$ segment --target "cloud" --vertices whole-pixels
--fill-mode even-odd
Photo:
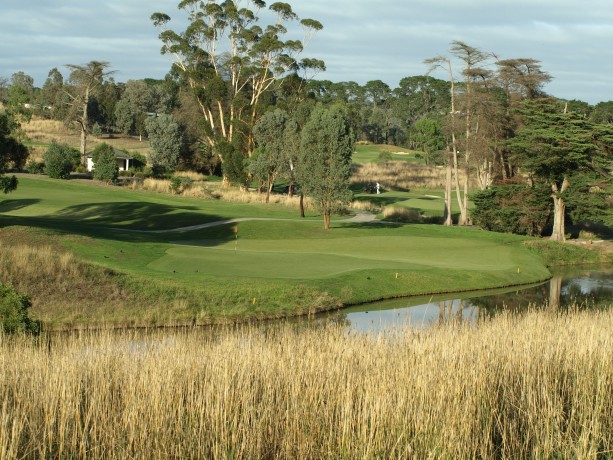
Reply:
[[[612,99],[608,81],[612,72],[613,12],[609,0],[596,0],[586,3],[574,0],[388,0],[379,3],[363,0],[310,0],[306,2],[290,2],[295,12],[302,18],[313,18],[323,23],[324,29],[317,34],[305,51],[305,56],[325,59],[328,71],[317,77],[337,81],[356,81],[361,84],[379,78],[394,87],[403,77],[422,74],[426,71],[423,60],[436,55],[448,54],[451,40],[460,40],[485,51],[495,52],[503,58],[526,57],[540,60],[544,69],[555,77],[546,89],[558,97],[583,99],[592,103]],[[162,78],[170,67],[170,61],[159,53],[161,45],[149,16],[156,11],[165,12],[173,18],[172,27],[180,31],[186,24],[185,15],[176,9],[176,3],[165,0],[98,0],[94,2],[71,0],[4,0],[0,20],[0,77],[22,70],[34,77],[37,85],[42,85],[50,69],[69,63],[82,64],[94,59],[109,61],[118,72],[114,77],[119,81],[143,77]],[[290,30],[294,38],[300,38],[298,27]]]

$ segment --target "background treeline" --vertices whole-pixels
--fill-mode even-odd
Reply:
[[[613,223],[612,204],[613,100],[592,105],[579,100],[562,100],[546,94],[543,87],[554,77],[542,69],[540,61],[526,57],[508,59],[454,40],[446,53],[424,60],[425,75],[405,77],[395,89],[379,79],[363,84],[315,79],[326,68],[322,60],[300,57],[306,44],[323,26],[315,19],[300,19],[288,3],[272,3],[267,10],[277,19],[265,25],[255,13],[264,3],[255,1],[252,9],[237,10],[234,2],[180,3],[177,8],[188,15],[188,27],[183,31],[172,30],[170,15],[155,12],[150,19],[161,32],[162,51],[173,62],[165,80],[149,79],[116,83],[109,62],[93,61],[84,65],[67,65],[68,75],[52,68],[42,88],[35,88],[31,77],[21,71],[0,82],[0,98],[14,123],[13,136],[19,138],[18,125],[35,115],[62,121],[80,131],[82,164],[86,160],[88,134],[128,135],[148,138],[151,149],[148,162],[156,172],[189,169],[223,176],[225,185],[255,186],[269,193],[275,181],[286,181],[290,195],[297,189],[322,190],[326,177],[318,177],[318,185],[306,186],[299,178],[314,178],[304,168],[319,161],[302,147],[310,145],[302,132],[307,125],[322,120],[317,104],[334,111],[343,119],[334,132],[353,141],[395,145],[417,149],[427,165],[446,167],[444,224],[477,225],[535,235],[550,227],[553,239],[564,241],[568,216],[575,221]],[[322,141],[322,145],[331,146],[325,167],[343,182],[327,200],[336,206],[347,200],[346,151],[351,143]],[[539,205],[522,207],[521,226],[508,227],[508,216],[496,214],[504,202],[520,202],[525,192],[533,203],[550,199],[544,213]],[[469,195],[512,184],[528,187],[527,193],[518,186],[499,193],[480,194],[476,213],[469,208]],[[298,22],[304,33],[303,40],[286,37]]]

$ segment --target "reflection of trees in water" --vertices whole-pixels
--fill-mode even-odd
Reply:
[[[541,285],[525,289],[511,293],[504,293],[474,298],[470,299],[471,303],[479,308],[479,317],[490,317],[502,310],[517,312],[522,311],[530,307],[541,307],[549,295],[549,285],[546,283]]]
[[[613,306],[613,283],[611,283],[611,273],[594,271],[588,272],[581,278],[566,278],[563,274],[555,275],[548,282],[535,287],[515,292],[488,296],[470,299],[473,304],[479,307],[479,317],[491,316],[502,310],[517,312],[530,308],[540,308],[547,306],[554,308],[568,308],[572,306],[582,308],[607,308]],[[589,283],[581,282],[588,278],[594,282]]]
[[[550,279],[549,286],[549,297],[548,306],[551,308],[560,308],[560,299],[562,287],[562,276],[558,275],[554,276]]]
[[[468,300],[460,299],[451,299],[453,300],[439,301],[439,312],[437,320],[438,324],[448,324],[454,322],[460,323],[466,321],[472,321],[479,312],[478,307]],[[468,308],[468,315],[464,314]]]

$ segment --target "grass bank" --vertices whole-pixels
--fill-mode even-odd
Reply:
[[[613,322],[613,309],[602,311],[560,313],[555,311],[529,312],[518,316],[498,315],[475,326],[448,322],[425,330],[404,329],[391,336],[347,335],[342,327],[258,329],[218,329],[205,333],[89,334],[55,336],[50,343],[0,337],[0,458],[271,458],[608,458],[613,452],[613,346],[610,326]]]

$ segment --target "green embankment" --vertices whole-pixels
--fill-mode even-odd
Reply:
[[[5,253],[0,282],[12,282],[34,299],[33,315],[50,326],[194,323],[281,316],[313,312],[337,306],[399,296],[447,292],[523,284],[545,279],[550,275],[541,257],[524,244],[526,238],[480,231],[476,229],[425,225],[337,222],[326,232],[319,221],[247,221],[239,223],[237,240],[231,223],[187,232],[153,233],[149,230],[164,230],[238,217],[296,219],[298,211],[283,207],[192,199],[77,182],[21,176],[19,188],[0,203],[0,239]],[[18,271],[8,249],[24,246],[51,246],[54,251],[73,253],[79,269],[62,276],[62,270],[48,267],[47,284],[36,278],[32,269]],[[37,262],[35,253],[30,266],[56,263],[51,260]]]

